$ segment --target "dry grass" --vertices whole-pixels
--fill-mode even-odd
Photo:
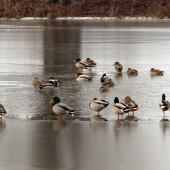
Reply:
[[[86,0],[84,3],[80,2],[66,6],[56,5],[58,4],[52,4],[48,6],[44,6],[42,0],[0,0],[0,18],[14,18],[19,19],[23,17],[46,17],[50,19],[61,17],[87,17],[85,16],[92,17],[116,17],[120,18],[128,16],[131,17],[140,17],[138,16],[163,18],[166,16],[170,16],[170,4],[169,0]]]

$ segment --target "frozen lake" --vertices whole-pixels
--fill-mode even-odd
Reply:
[[[66,20],[62,19],[58,20],[6,20],[0,19],[0,88],[1,98],[0,103],[4,105],[8,113],[3,118],[0,128],[0,138],[1,142],[0,149],[0,167],[4,170],[12,169],[37,170],[41,169],[46,170],[57,169],[61,170],[74,169],[78,170],[95,169],[130,169],[149,170],[153,168],[158,169],[162,168],[166,170],[170,163],[167,158],[169,157],[169,122],[158,122],[162,119],[163,114],[159,107],[162,94],[165,93],[167,97],[166,99],[170,101],[170,85],[169,81],[170,75],[169,59],[170,49],[170,20],[148,20],[150,19],[132,20]],[[140,109],[134,114],[140,120],[137,122],[116,122],[117,116],[111,110],[115,97],[123,100],[126,96],[130,96],[138,105]],[[67,120],[68,116],[64,116],[65,120],[61,121],[55,120],[42,120],[45,119],[52,119],[54,115],[51,109],[49,102],[55,95],[59,96],[62,102],[67,104],[75,110],[75,115],[74,120]],[[76,82],[75,77],[77,70],[75,66],[74,60],[78,58],[85,60],[88,56],[97,63],[97,67],[93,69],[92,75],[85,69],[84,74],[91,75],[94,79],[90,82]],[[97,113],[89,109],[89,104],[95,97],[99,99],[104,99],[110,103],[108,107],[100,112],[101,116],[109,120],[108,122],[93,123],[87,120]],[[32,82],[35,76],[44,80],[48,80],[51,76],[57,78],[59,82],[59,86],[54,89],[41,89],[33,87]],[[99,79],[104,72],[114,81],[115,86],[109,89],[109,92],[103,93],[99,92],[100,83]],[[155,68],[165,71],[164,76],[150,76],[149,72],[151,68]],[[122,76],[118,76],[113,66],[115,61],[120,62],[123,66]],[[126,72],[129,67],[138,70],[138,76],[133,76],[129,77]],[[169,111],[166,111],[166,119],[170,118]],[[35,118],[40,120],[30,120]]]

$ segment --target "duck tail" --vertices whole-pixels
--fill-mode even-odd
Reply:
[[[108,102],[107,104],[103,104],[106,108],[109,104]]]
[[[92,80],[92,77],[89,77],[88,80]]]
[[[129,108],[125,108],[122,110],[126,113],[127,113],[131,110]]]
[[[53,86],[57,87],[58,82],[57,84],[56,80],[53,84]]]
[[[41,85],[39,87],[40,89],[44,89],[42,88],[45,86]]]
[[[74,110],[70,110],[69,113],[70,115],[74,114]]]

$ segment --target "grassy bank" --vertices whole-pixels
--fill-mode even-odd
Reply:
[[[56,5],[58,4],[52,4],[48,6],[43,4],[43,0],[0,0],[0,18],[14,18],[19,19],[25,17],[45,17],[49,18],[66,17],[116,17],[120,18],[127,17],[156,17],[161,19],[167,16],[170,16],[170,0],[89,0],[84,2],[80,2],[66,6]]]

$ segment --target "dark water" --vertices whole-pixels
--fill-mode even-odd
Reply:
[[[1,142],[0,149],[0,169],[6,170],[11,169],[37,170],[42,169],[74,169],[79,170],[90,169],[152,169],[166,169],[169,165],[169,122],[158,123],[162,118],[163,114],[159,107],[162,93],[166,94],[168,100],[170,100],[169,91],[169,82],[170,72],[169,67],[170,41],[169,20],[66,20],[40,20],[0,20],[0,88],[1,98],[0,103],[4,105],[8,113],[4,117],[0,127],[0,138]],[[117,116],[111,110],[114,100],[116,96],[122,99],[129,95],[139,105],[139,109],[135,114],[139,121],[137,122],[116,122]],[[42,120],[43,119],[51,119],[54,115],[50,108],[49,102],[55,95],[59,96],[62,102],[67,104],[75,110],[75,116],[73,121],[68,120],[62,121]],[[75,82],[76,68],[73,61],[78,57],[84,60],[89,57],[97,63],[97,67],[93,69],[93,78],[92,82]],[[109,101],[110,105],[105,109],[101,111],[101,115],[109,120],[108,122],[94,123],[87,121],[82,121],[78,118],[89,118],[97,114],[89,109],[89,104],[95,97]],[[32,86],[33,78],[37,77],[47,80],[52,76],[59,80],[59,87],[52,89],[47,89],[41,90]],[[104,71],[110,77],[116,85],[106,93],[100,93],[99,88],[102,84],[98,81]],[[148,73],[152,67],[165,71],[164,76],[152,77]],[[122,76],[118,76],[115,71],[113,65],[115,61],[119,61],[124,67]],[[139,70],[139,75],[134,77],[127,77],[126,72],[129,67]],[[165,115],[169,120],[169,110]],[[88,70],[83,73],[89,75]],[[29,120],[35,118],[40,120]]]

